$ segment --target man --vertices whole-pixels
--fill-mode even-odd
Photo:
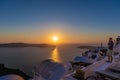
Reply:
[[[112,62],[113,58],[112,57],[114,44],[113,40],[110,36],[108,44],[109,53],[108,51],[108,61],[106,62]]]

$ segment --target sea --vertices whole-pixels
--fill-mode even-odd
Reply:
[[[39,65],[41,61],[48,59],[52,59],[57,62],[61,63],[65,65],[66,64],[70,61],[71,61],[77,56],[81,56],[81,54],[85,52],[88,49],[81,49],[76,47],[80,46],[80,44],[62,44],[60,45],[59,45],[55,48],[49,48],[51,47],[43,48],[35,47],[31,47],[15,48],[0,48],[0,64],[4,64],[6,67],[15,69],[19,69],[26,73],[27,74],[31,76],[33,75],[33,70],[35,66]]]

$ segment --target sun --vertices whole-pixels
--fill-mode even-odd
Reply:
[[[56,42],[60,39],[56,36],[53,36],[52,38],[53,42]]]

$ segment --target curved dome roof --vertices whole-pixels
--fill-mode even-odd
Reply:
[[[1,80],[24,80],[21,76],[12,74],[8,74],[10,75],[1,76],[0,79]]]

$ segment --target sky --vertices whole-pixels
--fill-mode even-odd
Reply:
[[[109,37],[113,37],[115,39],[120,33],[120,0],[0,0],[0,43],[17,42],[36,43],[52,43],[51,38],[51,37],[55,35],[59,37],[59,43],[99,43],[101,42],[106,43]]]

